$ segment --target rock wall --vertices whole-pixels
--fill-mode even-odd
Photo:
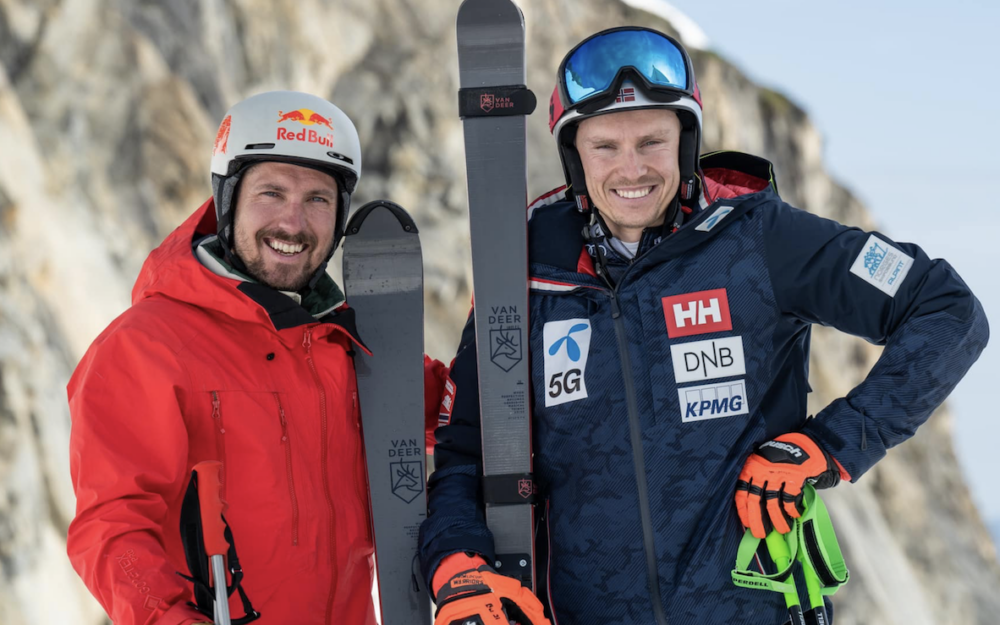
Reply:
[[[128,304],[131,285],[146,254],[209,194],[208,161],[215,128],[228,105],[249,94],[275,88],[297,89],[330,97],[356,121],[364,148],[364,172],[356,203],[385,196],[411,209],[422,231],[425,254],[428,352],[449,361],[471,301],[462,132],[456,114],[455,3],[420,0],[171,0],[0,0],[0,624],[101,623],[104,617],[67,563],[64,536],[75,507],[68,471],[69,419],[64,390],[70,372],[93,338]],[[973,506],[952,450],[949,413],[943,409],[908,443],[895,451],[857,485],[846,485],[826,493],[854,576],[837,599],[838,624],[985,623],[1000,610],[1000,571],[993,546]],[[850,224],[873,228],[874,221],[861,204],[823,171],[821,138],[803,110],[785,96],[754,85],[730,63],[710,52],[695,52],[694,58],[705,103],[705,148],[755,152],[774,161],[782,197],[799,207]],[[561,183],[561,174],[543,110],[560,56],[584,36],[609,25],[642,24],[672,31],[661,19],[612,0],[520,0],[528,26],[529,83],[544,104],[529,122],[530,192],[537,195]],[[878,356],[877,348],[819,327],[814,334],[812,411],[846,392],[863,377]]]

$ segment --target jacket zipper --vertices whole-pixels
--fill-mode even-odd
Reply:
[[[291,443],[289,439],[287,424],[285,413],[281,402],[279,393],[275,392],[273,394],[277,403],[282,433],[281,443],[284,448],[285,452],[287,479],[291,505],[292,507],[292,545],[297,547],[299,532],[299,509],[294,485],[292,457],[291,452]]]
[[[212,403],[212,417],[217,431],[216,440],[218,461],[223,465],[220,471],[221,495],[224,501],[226,498],[226,466],[225,443],[225,429],[221,411],[221,402],[218,391],[211,391]]]
[[[311,352],[311,328],[305,330],[303,342],[306,353],[306,360],[318,389],[320,397],[321,437],[321,467],[324,492],[330,521],[329,526],[330,554],[331,562],[336,564],[335,511],[330,489],[328,467],[328,420],[325,389],[319,376]],[[331,584],[326,608],[325,621],[328,625],[332,622],[333,601],[337,578],[335,571],[336,567],[331,566]]]
[[[360,448],[360,458],[366,466],[367,464],[366,451],[364,447],[360,417],[358,393],[356,386],[352,392],[353,410],[353,418],[355,425]],[[368,501],[370,494],[370,486],[368,483],[368,477],[366,472],[363,483],[359,478],[358,473],[358,464],[357,459],[352,465],[352,473],[360,501]],[[373,518],[369,515],[368,531],[370,540],[374,540]]]
[[[609,291],[616,336],[625,388],[634,466],[636,478],[647,568],[647,574],[652,606],[657,625],[668,625],[660,594],[657,563],[652,525],[641,435],[641,427],[638,414],[635,386],[627,343],[627,335],[619,304],[616,288],[612,287]]]

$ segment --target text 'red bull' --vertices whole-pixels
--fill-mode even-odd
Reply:
[[[285,128],[279,127],[277,130],[277,139],[288,141],[299,141],[317,144],[328,147],[333,147],[333,134],[327,133],[322,135],[315,130],[309,129],[303,129],[296,132],[291,131]]]

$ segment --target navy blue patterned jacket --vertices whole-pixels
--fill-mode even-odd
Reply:
[[[988,342],[988,326],[981,305],[947,261],[930,259],[919,247],[824,219],[784,204],[777,195],[769,162],[747,155],[720,152],[701,161],[713,202],[632,262],[613,289],[595,275],[581,233],[587,221],[572,202],[560,201],[533,209],[529,223],[530,323],[535,474],[547,507],[548,570],[541,570],[555,622],[561,625],[655,624],[653,603],[659,601],[670,623],[780,624],[787,616],[780,594],[734,587],[730,577],[742,531],[733,502],[736,479],[745,460],[757,445],[784,433],[801,430],[816,439],[856,481],[894,446],[908,439],[955,387]],[[429,514],[421,529],[421,564],[428,582],[441,559],[458,551],[476,552],[493,562],[493,547],[480,500],[481,453],[475,336],[471,316],[450,375],[456,389],[449,423],[437,428],[436,469],[429,483]],[[818,322],[886,347],[864,382],[809,420],[806,410],[810,326]],[[650,563],[655,566],[660,596],[650,596]]]

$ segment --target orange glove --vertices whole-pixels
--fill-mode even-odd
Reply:
[[[436,598],[437,608],[434,625],[551,625],[544,615],[544,608],[535,595],[517,580],[498,574],[480,557],[459,553],[446,557],[439,566],[432,583]]]
[[[765,538],[770,532],[772,527],[782,534],[789,532],[794,519],[800,517],[804,509],[802,503],[802,487],[807,481],[819,489],[836,486],[842,478],[850,481],[850,475],[810,437],[801,433],[788,433],[762,444],[747,460],[739,476],[735,496],[735,503],[742,525],[750,529],[754,537]]]

